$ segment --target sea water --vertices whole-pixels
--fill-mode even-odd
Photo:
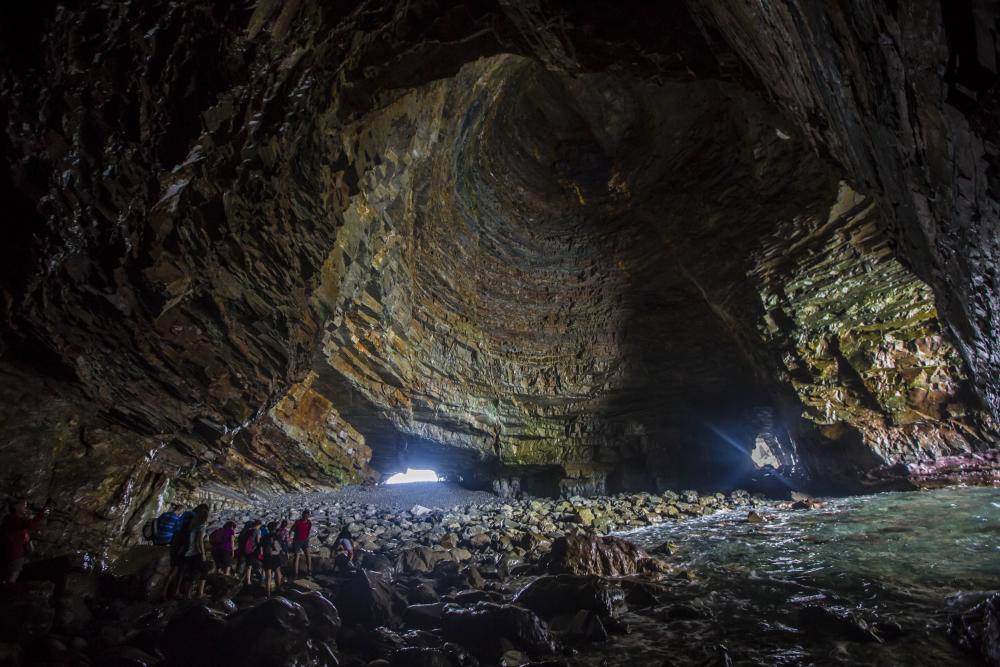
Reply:
[[[681,605],[689,618],[671,620],[670,612],[627,613],[633,634],[615,637],[610,644],[577,655],[580,663],[618,665],[725,664],[727,654],[735,664],[786,665],[829,664],[884,665],[974,665],[974,659],[955,648],[947,636],[950,615],[964,610],[983,598],[986,591],[1000,589],[1000,488],[955,488],[930,491],[880,494],[828,500],[823,508],[808,510],[763,510],[767,523],[746,523],[747,511],[724,512],[702,518],[641,529],[620,535],[649,548],[672,542],[671,562],[691,573],[686,577],[669,577],[661,605]],[[853,632],[841,623],[816,620],[816,606],[877,628],[873,633]]]

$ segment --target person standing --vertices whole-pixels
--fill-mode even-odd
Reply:
[[[163,598],[167,599],[172,597],[179,591],[184,569],[184,557],[187,547],[188,528],[193,517],[193,511],[186,511],[181,514],[169,543],[169,558],[170,568],[163,586]],[[175,585],[172,591],[171,584]]]
[[[209,563],[205,544],[209,510],[208,505],[202,504],[195,509],[193,516],[187,527],[187,547],[184,553],[184,575],[189,576],[191,580],[185,597],[190,599],[196,583],[198,587],[198,598],[204,597],[205,582]]]
[[[276,579],[280,576],[281,556],[281,546],[277,534],[277,522],[272,522],[267,525],[267,531],[261,540],[261,549],[263,557],[262,563],[264,572],[265,586],[266,597],[270,597],[274,586],[281,583]]]
[[[260,519],[254,519],[241,533],[241,537],[237,546],[245,564],[244,575],[245,584],[250,585],[254,572],[259,571],[261,550],[260,552],[261,529],[262,523]]]
[[[287,519],[282,519],[278,526],[276,533],[281,548],[280,561],[280,566],[277,571],[277,582],[280,586],[284,577],[283,573],[283,569],[288,563],[288,557],[290,546],[290,534]]]
[[[305,556],[306,570],[307,575],[311,575],[311,563],[309,549],[309,540],[311,532],[312,524],[309,518],[310,514],[309,510],[303,510],[300,518],[293,523],[291,532],[293,537],[291,548],[291,552],[293,559],[293,566],[294,576],[298,578],[300,560],[303,555]]]
[[[35,529],[51,512],[47,506],[30,518],[26,499],[17,499],[10,505],[10,511],[0,525],[0,543],[2,543],[2,561],[0,571],[4,583],[12,584],[16,582],[20,575],[29,549],[30,537],[30,531]]]
[[[236,524],[232,521],[227,521],[222,527],[218,528],[210,534],[209,539],[211,547],[213,560],[218,571],[229,576],[233,562],[235,533]]]

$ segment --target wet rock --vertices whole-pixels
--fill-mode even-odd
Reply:
[[[343,652],[368,660],[388,659],[394,653],[406,647],[406,643],[399,634],[386,627],[377,627],[373,628],[361,626],[349,627],[344,626],[338,639],[338,645]]]
[[[310,634],[314,637],[324,641],[335,639],[340,630],[341,624],[338,610],[329,599],[317,591],[302,593],[291,591],[283,591],[282,596],[299,605],[304,609],[308,618]]]
[[[432,629],[440,626],[444,605],[444,603],[440,603],[409,605],[403,613],[403,621],[408,626],[424,629]]]
[[[408,647],[399,650],[394,653],[389,661],[390,667],[453,667],[452,661],[445,652],[434,648],[424,648]]]
[[[56,614],[51,602],[55,588],[54,583],[46,582],[20,582],[11,586],[0,586],[0,640],[15,642],[29,642],[48,634],[52,629]]]
[[[344,625],[362,624],[372,626],[385,624],[405,608],[405,601],[397,595],[392,586],[381,574],[365,570],[360,570],[343,582],[337,590],[334,601]]]
[[[453,641],[486,658],[496,658],[510,647],[534,653],[552,653],[553,643],[546,626],[532,610],[512,605],[501,605],[483,602],[469,608],[463,608],[456,605],[446,605],[442,617],[442,629],[447,640]]]
[[[640,547],[621,538],[610,536],[599,536],[592,534],[565,536],[554,541],[548,562],[548,570],[554,573],[565,572],[573,574],[588,574],[604,576],[619,576],[662,570],[662,564],[652,558]]]
[[[427,547],[417,547],[404,550],[397,559],[396,564],[397,572],[408,575],[429,573],[433,571],[436,564],[444,560],[451,560],[448,551],[437,551]]]
[[[799,624],[803,630],[812,634],[831,636],[857,642],[880,642],[881,640],[867,620],[854,610],[816,605],[808,605],[799,610],[798,615]]]
[[[431,585],[422,582],[417,585],[412,587],[407,590],[406,597],[407,601],[413,604],[425,604],[437,602],[441,598]]]
[[[624,593],[619,585],[597,576],[564,574],[543,576],[530,583],[515,595],[513,602],[531,609],[544,619],[581,610],[593,611],[603,618],[617,616],[624,606]]]
[[[608,633],[601,619],[601,615],[590,610],[582,609],[576,613],[554,619],[551,624],[552,631],[558,632],[565,638],[573,640],[591,642],[602,642],[608,640]]]
[[[95,656],[94,663],[96,667],[153,667],[160,664],[162,659],[140,649],[130,646],[120,646],[102,651]]]
[[[951,616],[949,635],[952,642],[968,653],[982,659],[986,664],[994,666],[1000,665],[1000,593],[996,593],[965,612]]]
[[[187,667],[196,667],[218,665],[222,659],[221,648],[227,625],[224,615],[203,605],[196,605],[180,611],[171,618],[165,629],[162,641],[163,652],[170,663]]]
[[[309,615],[302,606],[283,597],[275,597],[265,600],[251,609],[239,612],[230,618],[221,647],[222,655],[227,663],[263,667],[275,665],[313,664],[318,666],[339,664],[332,649],[333,636],[328,636],[331,626],[335,625],[336,610],[325,609],[316,597],[305,596],[318,622],[317,627],[312,626]]]

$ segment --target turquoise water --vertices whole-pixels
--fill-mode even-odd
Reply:
[[[691,521],[642,529],[623,536],[649,548],[671,541],[677,548],[669,560],[692,571],[694,581],[672,579],[667,594],[659,596],[663,604],[684,603],[702,618],[663,621],[632,613],[628,616],[635,629],[633,635],[616,640],[630,657],[618,659],[613,650],[601,658],[605,664],[697,664],[721,652],[716,646],[724,645],[735,664],[771,664],[956,665],[970,664],[969,658],[952,646],[947,637],[949,614],[965,609],[982,597],[982,591],[1000,589],[1000,490],[987,488],[953,489],[922,492],[891,493],[831,500],[821,510],[762,510],[771,519],[765,524],[743,523],[746,512],[727,512]],[[861,637],[809,614],[808,606],[822,606],[877,625],[874,635]]]

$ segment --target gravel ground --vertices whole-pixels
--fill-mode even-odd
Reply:
[[[415,482],[392,485],[368,486],[353,485],[345,487],[334,492],[301,494],[293,494],[274,498],[268,504],[294,510],[309,508],[341,502],[368,504],[387,510],[408,510],[417,504],[433,509],[442,508],[447,509],[457,505],[486,504],[500,503],[500,499],[494,494],[483,491],[472,491],[452,482]]]

